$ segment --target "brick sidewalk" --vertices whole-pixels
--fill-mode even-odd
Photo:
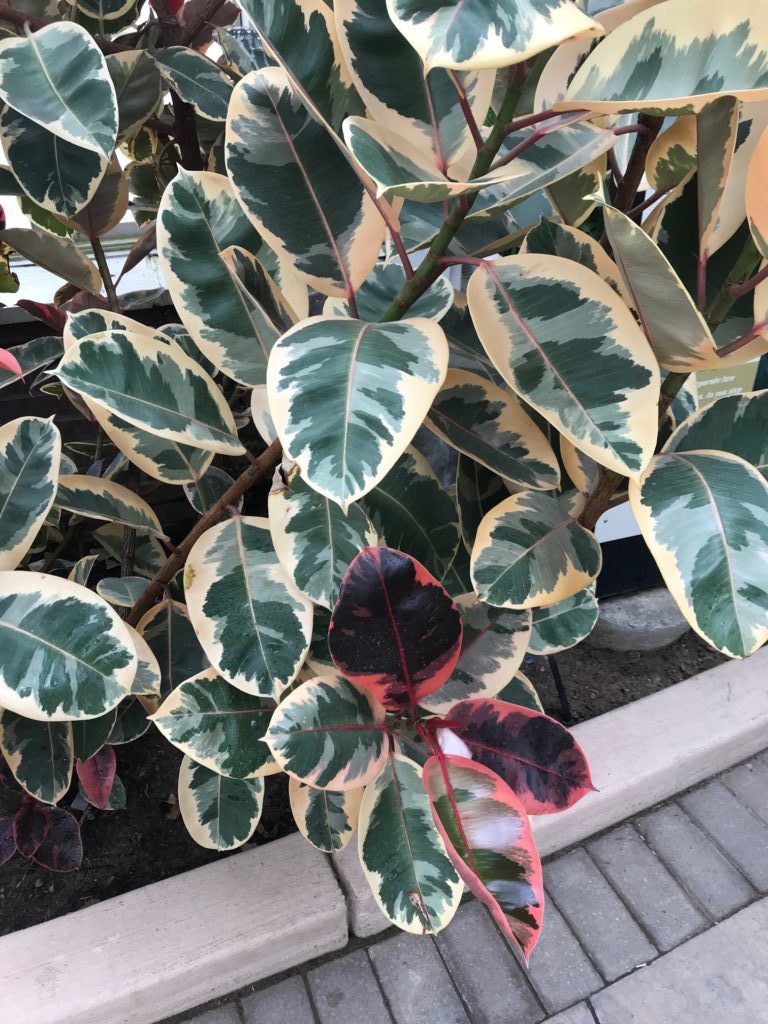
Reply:
[[[283,977],[262,982],[210,1009],[172,1018],[186,1024],[417,1024],[719,1024],[768,1024],[768,900],[759,898],[768,892],[768,751],[674,799],[545,862],[548,900],[543,934],[526,973],[482,906],[473,901],[463,904],[452,923],[433,940],[391,930]]]

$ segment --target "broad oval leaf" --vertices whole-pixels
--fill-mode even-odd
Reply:
[[[135,542],[134,559],[134,573],[150,579],[156,574],[165,563],[166,557],[163,547],[156,538],[148,535],[138,535]],[[122,560],[123,545],[125,536],[124,527],[110,523],[104,525],[93,531],[93,536],[118,563]]]
[[[631,506],[642,532],[671,593],[691,627],[711,645],[731,657],[744,658],[768,641],[768,584],[768,482],[742,458],[720,452],[694,452],[670,452],[656,456],[640,482],[631,482],[629,492]]]
[[[399,293],[406,280],[402,266],[394,262],[377,264],[356,292],[355,299],[358,319],[374,323],[379,321]],[[438,277],[413,304],[408,311],[409,318],[420,317],[440,321],[453,304],[455,290],[445,277]],[[329,297],[322,308],[325,315],[350,316],[349,305],[345,299]]]
[[[149,691],[165,697],[183,681],[205,670],[208,665],[185,605],[170,599],[165,599],[154,606],[143,616],[136,628],[136,632],[142,637],[156,661],[160,676],[160,686]]]
[[[150,729],[147,706],[137,697],[131,696],[124,700],[116,710],[114,723],[107,742],[113,746],[129,744],[142,736]]]
[[[543,713],[544,709],[536,689],[524,673],[518,670],[512,680],[497,693],[496,699]]]
[[[559,256],[528,254],[486,263],[471,276],[467,296],[475,327],[496,368],[519,395],[570,440],[606,467],[636,478],[653,454],[657,431],[656,405],[659,391],[659,369],[643,333],[628,310],[608,284],[591,271]]]
[[[226,132],[226,166],[240,202],[266,241],[274,248],[293,259],[295,268],[308,283],[325,294],[344,295],[361,284],[376,261],[384,238],[385,223],[340,148],[322,125],[303,106],[301,97],[281,68],[269,68],[251,73],[236,86],[230,103]],[[289,205],[285,203],[285,195],[292,197]]]
[[[587,109],[594,112],[609,113],[647,110],[654,113],[695,112],[721,93],[736,96],[746,102],[768,99],[768,9],[749,0],[736,0],[726,5],[710,3],[703,5],[695,0],[669,0],[637,15],[617,28],[595,48],[579,69],[569,87],[566,100],[555,105],[558,109]]]
[[[126,487],[111,480],[80,474],[66,474],[59,477],[54,504],[58,507],[90,519],[105,520],[134,529],[138,532],[149,533],[161,537],[165,535],[157,516],[148,504]]]
[[[70,722],[45,722],[35,721],[6,710],[0,715],[0,751],[15,779],[27,793],[46,804],[55,804],[65,795],[71,784],[74,764],[72,730]]]
[[[101,277],[95,264],[84,255],[71,239],[56,237],[49,232],[34,226],[27,228],[6,228],[0,231],[0,239],[9,245],[12,249],[38,266],[61,278],[80,289],[98,293],[102,286]]]
[[[232,82],[217,65],[197,51],[185,46],[172,46],[158,51],[155,57],[162,75],[181,98],[192,105],[197,113],[208,120],[222,121],[226,119],[229,100],[232,92]]]
[[[553,655],[574,646],[579,643],[591,633],[597,623],[599,611],[593,587],[587,587],[576,594],[553,605],[532,610],[531,634],[529,647],[530,653],[540,655]]]
[[[312,603],[296,587],[281,566],[272,544],[268,520],[254,517],[235,517],[208,530],[196,542],[189,554],[184,575],[185,592],[190,616],[201,645],[211,663],[230,683],[248,693],[276,699],[295,679],[308,651],[312,629]]]
[[[448,924],[457,910],[463,890],[463,885],[446,851],[444,842],[432,818],[429,799],[422,784],[420,765],[400,754],[390,754],[381,773],[365,790],[361,806],[358,839],[360,861],[376,902],[387,918],[404,931],[419,934],[435,934]]]
[[[82,841],[79,824],[73,815],[67,811],[57,807],[51,807],[44,810],[45,834],[31,857],[34,862],[49,871],[64,872],[77,871],[81,866],[83,854]]]
[[[700,110],[697,116],[697,174],[699,249],[700,259],[706,260],[712,251],[712,237],[717,224],[736,149],[739,130],[739,116],[741,104],[738,98],[728,95],[714,99]]]
[[[525,810],[509,786],[492,771],[464,757],[442,755],[429,758],[423,769],[423,783],[431,801],[433,817],[446,845],[447,851],[460,875],[477,899],[488,907],[501,930],[518,945],[527,960],[540,935],[544,904],[544,893],[541,865]]]
[[[184,493],[193,509],[201,516],[212,508],[226,493],[235,481],[226,471],[212,465],[202,477],[192,483],[183,485]],[[242,510],[244,499],[244,495],[233,505],[239,513]]]
[[[316,788],[345,791],[365,786],[378,776],[387,758],[388,738],[384,709],[371,695],[354,687],[344,679],[335,675],[323,675],[303,683],[285,697],[274,713],[265,738],[278,764],[290,775]]]
[[[127,626],[138,658],[137,671],[131,686],[131,695],[136,696],[159,697],[162,689],[162,675],[158,659],[145,638],[138,630],[131,626]]]
[[[118,159],[113,157],[88,202],[82,209],[72,215],[64,221],[66,227],[80,232],[90,240],[106,235],[122,221],[128,208],[129,197],[128,180]]]
[[[53,421],[32,417],[24,417],[9,422],[0,428],[0,570],[14,569],[24,558],[49,513],[54,499],[61,452],[61,437]]]
[[[317,789],[300,781],[294,777],[290,777],[288,790],[291,809],[297,826],[302,835],[317,849],[330,854],[343,849],[349,842],[357,827],[364,788],[341,791]]]
[[[194,761],[213,771],[231,778],[243,779],[271,774],[279,770],[263,738],[275,706],[261,698],[247,694],[231,685],[213,670],[207,670],[175,687],[150,719],[168,740]]]
[[[130,689],[137,665],[137,659],[127,627],[103,600],[77,583],[38,573],[0,572],[0,706],[34,720],[54,722],[98,717],[117,705]]]
[[[231,411],[212,379],[178,348],[172,348],[158,341],[131,333],[116,330],[105,334],[86,337],[66,352],[56,372],[67,387],[110,412],[158,436],[207,451],[236,455],[243,451]]]
[[[94,756],[100,751],[111,735],[114,726],[117,713],[117,708],[105,714],[96,718],[71,722],[74,758],[80,761],[85,761]]]
[[[497,608],[483,603],[473,594],[466,593],[456,599],[463,625],[463,639],[460,657],[451,676],[441,688],[419,701],[419,705],[436,714],[448,715],[455,702],[476,697],[493,697],[513,678],[523,661],[531,634],[531,612]]]
[[[755,244],[764,259],[768,259],[768,216],[765,199],[768,188],[768,128],[761,135],[750,161],[746,181],[746,209],[749,226]]]
[[[463,0],[387,0],[388,9],[395,24],[423,59],[427,69],[441,67],[461,69],[500,68],[528,59],[573,36],[602,36],[603,28],[581,11],[576,3],[564,0],[496,0],[491,4],[465,4]]]
[[[656,191],[665,192],[677,188],[696,170],[697,140],[696,116],[684,115],[679,117],[667,128],[661,131],[650,147],[646,161],[646,175],[651,188]]]
[[[317,604],[332,609],[337,599],[341,582],[351,562],[363,548],[378,544],[378,537],[364,511],[357,505],[351,505],[345,514],[335,502],[311,489],[295,468],[284,477],[278,469],[269,499],[269,523],[274,548],[282,566],[300,591]]]
[[[572,596],[594,580],[600,571],[602,557],[600,545],[593,534],[568,515],[564,505],[552,496],[533,490],[512,495],[489,512],[479,526],[472,552],[470,569],[474,588],[481,600],[500,607],[531,608],[551,605]]]
[[[104,809],[108,807],[116,775],[116,756],[113,746],[104,746],[100,751],[84,761],[79,759],[76,766],[77,777],[88,801],[97,808]]]
[[[264,779],[233,779],[216,773],[185,756],[180,767],[178,789],[179,809],[187,830],[196,843],[206,848],[221,851],[231,850],[241,846],[251,838],[258,824],[263,809]]]
[[[521,488],[550,489],[559,486],[560,470],[555,456],[546,438],[512,394],[480,376],[460,370],[449,370],[444,383],[433,403],[427,417],[427,424],[438,436],[457,449]]]
[[[367,548],[352,562],[342,584],[339,598],[332,615],[328,639],[329,650],[338,670],[355,684],[369,689],[386,708],[397,711],[414,706],[421,698],[438,689],[453,672],[460,654],[462,627],[458,609],[443,586],[416,560],[392,548]]]
[[[664,448],[665,452],[684,452],[706,450],[720,450],[740,457],[758,470],[768,480],[768,391],[764,390],[721,398],[685,419],[668,440]]]
[[[455,705],[450,712],[451,729],[468,747],[474,760],[493,771],[511,787],[528,814],[551,814],[567,809],[593,790],[589,768],[583,751],[570,732],[558,722],[543,714],[496,699],[470,699]]]
[[[102,54],[94,40],[84,28],[72,23],[58,22],[22,37],[0,40],[0,98],[19,112],[68,142],[99,154],[107,160],[111,158],[117,135],[117,107],[114,89]]]
[[[63,351],[62,338],[58,336],[42,336],[3,351],[6,357],[14,361],[0,367],[0,389],[18,381],[18,374],[29,376],[35,371],[53,362],[61,356]]]
[[[298,463],[308,484],[345,508],[371,490],[396,462],[420,425],[445,376],[448,358],[446,338],[437,324],[423,318],[379,325],[338,317],[312,317],[286,332],[271,351],[267,374],[270,412],[287,455]]]
[[[126,577],[106,577],[98,581],[96,585],[96,592],[109,603],[118,607],[131,608],[138,600],[148,585],[148,580],[141,576],[130,576]]]
[[[414,446],[409,446],[380,483],[364,497],[363,505],[378,532],[389,547],[406,552],[420,562],[437,578],[443,577],[454,559],[460,542],[456,507],[451,497],[443,487],[424,456]]]
[[[162,100],[163,86],[157,64],[146,50],[136,49],[111,54],[106,57],[107,69],[114,85],[119,117],[118,134],[121,139],[131,135],[157,110]]]

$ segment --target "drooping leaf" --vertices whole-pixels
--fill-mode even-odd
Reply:
[[[447,851],[461,877],[476,897],[489,908],[498,926],[518,945],[527,959],[539,938],[544,906],[544,894],[541,866],[524,808],[509,786],[492,771],[480,764],[462,757],[442,755],[428,759],[423,769],[423,784],[431,800],[433,817],[446,845]]]
[[[11,356],[16,362],[22,374],[26,376],[60,358],[63,351],[62,340],[59,336],[43,336],[4,350],[6,356]],[[18,376],[15,366],[1,366],[0,371],[0,389],[18,381]]]
[[[388,546],[403,551],[417,559],[436,577],[441,577],[448,569],[460,544],[456,505],[443,487],[424,456],[414,446],[409,446],[380,483],[364,497],[363,504],[375,527]]]
[[[373,781],[380,772],[386,759],[388,746],[384,708],[369,694],[357,689],[344,679],[335,675],[323,675],[303,683],[291,692],[278,706],[273,716],[265,738],[278,764],[290,775],[316,788],[345,791],[357,789]]]
[[[598,616],[598,606],[593,587],[587,587],[576,594],[553,605],[532,609],[532,625],[529,648],[531,653],[539,655],[549,655],[558,653],[578,644],[590,634],[597,622]]]
[[[56,372],[65,385],[97,405],[139,427],[178,443],[185,443],[204,450],[233,455],[242,453],[233,416],[221,393],[209,376],[178,348],[174,349],[155,340],[127,332],[115,330],[103,335],[87,337],[68,349]]]
[[[355,297],[358,319],[374,323],[378,322],[398,294],[406,279],[403,268],[399,264],[394,263],[378,263],[357,291]],[[452,304],[455,292],[446,278],[440,277],[413,303],[408,312],[409,318],[420,317],[440,321]],[[345,299],[331,297],[326,300],[323,310],[325,315],[350,316],[349,305]]]
[[[519,669],[513,678],[495,697],[500,700],[543,713],[544,709],[540,699],[532,683]]]
[[[768,215],[766,209],[765,196],[768,189],[768,128],[761,135],[750,161],[746,179],[746,211],[752,237],[763,258],[768,260]]]
[[[270,412],[287,455],[299,464],[306,483],[344,508],[372,489],[389,471],[413,437],[446,375],[448,353],[444,332],[431,320],[417,319],[377,325],[339,317],[311,317],[285,333],[272,350],[267,373]]]
[[[229,100],[232,92],[232,82],[213,62],[201,54],[186,46],[172,46],[158,51],[155,57],[162,75],[178,95],[185,101],[191,104],[199,115],[213,121],[222,121],[226,119]]]
[[[460,611],[463,627],[463,639],[460,657],[451,677],[438,690],[419,701],[419,705],[436,714],[449,715],[451,707],[458,701],[476,697],[493,697],[512,679],[522,663],[531,634],[531,612],[496,608],[483,603],[474,594],[468,593],[457,598],[456,603]]]
[[[250,778],[271,774],[279,770],[263,738],[274,710],[274,705],[264,699],[247,694],[231,685],[213,670],[209,669],[183,682],[171,692],[151,718],[162,734],[192,760],[215,772],[234,778]]]
[[[464,887],[446,852],[445,845],[432,818],[429,799],[422,784],[420,766],[403,755],[390,754],[381,773],[364,791],[358,832],[360,861],[376,902],[386,917],[404,931],[420,934],[434,934],[446,926],[455,914]]]
[[[302,835],[316,848],[326,853],[334,853],[344,848],[352,837],[357,827],[363,788],[341,791],[315,788],[293,777],[289,777],[289,797],[291,809],[297,826]]]
[[[185,756],[180,767],[178,790],[179,807],[183,821],[191,837],[202,847],[223,851],[234,849],[248,841],[256,829],[263,809],[264,783],[262,778],[234,779],[219,774]]]
[[[47,808],[45,814],[47,826],[45,834],[40,844],[32,855],[32,859],[47,870],[65,873],[78,870],[82,862],[83,852],[80,828],[77,821],[71,813],[58,807]]]
[[[96,755],[108,740],[113,729],[117,713],[116,708],[103,715],[90,719],[71,722],[73,749],[74,757],[80,761],[86,761]]]
[[[77,776],[84,792],[90,803],[97,808],[104,809],[108,806],[116,774],[116,756],[113,746],[102,746],[100,751],[84,761],[78,760],[76,767]]]
[[[459,657],[462,635],[461,621],[457,607],[440,583],[416,560],[392,548],[367,548],[353,561],[342,584],[338,601],[333,611],[328,638],[329,649],[339,671],[355,684],[369,689],[384,706],[395,711],[410,707],[440,687],[451,675]]]
[[[225,471],[212,465],[200,478],[184,486],[184,492],[192,507],[198,514],[202,515],[216,504],[230,488],[234,481],[232,477]],[[242,497],[236,505],[237,511],[241,511],[243,503]]]
[[[164,532],[156,515],[149,505],[126,487],[113,481],[88,475],[74,475],[66,474],[59,477],[54,504],[58,507],[87,518],[108,521],[143,532],[163,537]]]
[[[184,576],[185,592],[190,616],[199,640],[212,666],[231,683],[247,693],[277,699],[282,691],[295,679],[308,650],[312,628],[312,603],[298,589],[281,566],[272,544],[268,520],[254,517],[236,517],[206,531],[194,545],[188,557]]]
[[[0,98],[11,107],[73,145],[82,147],[109,159],[115,146],[117,131],[117,107],[114,90],[102,53],[87,30],[73,23],[57,22],[24,37],[0,40]]]
[[[118,607],[131,608],[138,600],[148,585],[148,581],[145,577],[137,576],[130,576],[126,577],[106,577],[96,583],[96,592],[109,603]]]
[[[528,814],[548,814],[566,810],[593,790],[588,764],[583,751],[570,732],[558,722],[543,714],[496,699],[469,699],[455,705],[450,712],[451,730],[468,746],[475,761],[493,771],[510,786]]]
[[[651,7],[617,28],[593,50],[579,69],[569,87],[566,100],[555,105],[561,109],[587,109],[594,112],[609,113],[647,110],[657,113],[694,113],[719,94],[728,94],[750,102],[768,98],[768,11],[747,0],[735,0],[730,5],[701,4],[693,0],[670,0],[665,4]]]
[[[65,795],[71,783],[74,762],[73,753],[72,729],[69,722],[46,722],[36,721],[5,710],[0,718],[0,751],[17,782],[32,796],[44,803],[55,804]]]
[[[550,495],[533,491],[523,491],[508,498],[489,512],[479,526],[471,556],[471,572],[474,589],[482,601],[501,607],[531,608],[551,605],[572,596],[595,579],[600,569],[602,556],[600,545],[593,534],[571,518],[562,503]]]
[[[199,673],[209,666],[192,625],[186,606],[178,602],[167,599],[150,608],[137,625],[137,631],[145,640],[158,664],[161,676],[160,695],[164,697],[185,680]]]
[[[641,472],[653,452],[656,436],[656,404],[659,388],[659,370],[646,339],[629,311],[609,285],[591,271],[559,256],[528,254],[486,263],[472,275],[467,293],[472,318],[483,343],[495,365],[515,391],[571,441],[605,466],[633,477]]]
[[[110,54],[106,58],[106,65],[114,86],[118,110],[118,137],[124,138],[134,132],[155,112],[161,103],[163,87],[157,64],[145,50],[137,49]]]
[[[642,532],[669,589],[690,626],[711,645],[731,657],[746,657],[768,640],[768,575],[768,484],[759,472],[742,459],[722,452],[677,452],[657,455],[639,483],[631,482],[629,494],[631,506]]]
[[[499,68],[528,59],[573,36],[593,36],[602,34],[602,28],[579,9],[577,4],[564,0],[499,0],[491,4],[466,4],[461,0],[388,0],[388,9],[395,24],[421,56],[427,69],[441,67],[471,70],[481,68]]]
[[[43,574],[0,572],[0,706],[35,720],[55,722],[96,717],[113,708],[129,690],[136,670],[137,660],[127,628],[108,605],[91,592],[72,582]]]
[[[61,437],[53,421],[32,417],[25,417],[8,422],[0,428],[0,570],[14,569],[26,555],[53,504],[61,452]]]
[[[704,106],[697,115],[697,175],[698,197],[699,254],[702,259],[708,256],[711,248],[711,241],[718,217],[736,148],[739,123],[740,101],[734,96],[721,96]]]
[[[59,238],[37,227],[32,226],[27,228],[4,228],[0,233],[0,240],[33,263],[85,291],[98,293],[101,288],[101,277],[95,264],[68,238]]]
[[[385,224],[348,161],[322,125],[312,118],[282,69],[270,68],[251,73],[236,86],[230,103],[226,134],[226,166],[239,200],[261,234],[272,247],[292,258],[296,269],[308,284],[326,294],[343,295],[363,282],[376,261],[384,238]]]
[[[719,450],[738,456],[750,464],[768,480],[768,390],[724,397],[685,419],[668,440],[664,448],[665,452],[692,452],[704,450]]]

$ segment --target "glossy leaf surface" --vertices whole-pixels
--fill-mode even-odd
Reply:
[[[23,559],[43,524],[53,504],[61,452],[61,437],[53,421],[32,417],[24,417],[9,422],[0,428],[0,570],[14,569]]]
[[[184,824],[195,842],[206,848],[221,851],[234,849],[244,844],[253,834],[261,816],[263,806],[264,784],[263,779],[233,779],[214,772],[184,756],[180,769],[178,791],[179,807]]]

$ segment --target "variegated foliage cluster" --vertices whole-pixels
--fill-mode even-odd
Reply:
[[[340,850],[357,830],[360,859],[383,913],[405,930],[434,933],[450,920],[466,883],[528,955],[541,929],[544,890],[528,816],[564,810],[592,788],[584,756],[566,729],[547,716],[520,668],[525,653],[551,654],[580,642],[595,626],[601,551],[593,526],[612,500],[628,500],[669,588],[692,627],[718,651],[744,658],[768,640],[768,391],[730,397],[699,410],[694,373],[747,362],[768,351],[768,29],[768,13],[752,0],[627,0],[592,18],[573,0],[241,0],[252,32],[230,29],[237,5],[153,0],[159,20],[120,0],[74,0],[75,17],[0,14],[0,136],[6,157],[0,193],[19,196],[31,226],[0,231],[2,244],[65,280],[53,304],[26,303],[47,334],[0,354],[0,388],[19,380],[79,411],[93,427],[93,442],[63,440],[52,420],[30,415],[0,427],[0,863],[15,852],[62,870],[76,865],[80,850],[63,799],[76,771],[82,799],[101,809],[121,805],[114,749],[154,725],[182,752],[178,806],[192,837],[224,851],[248,841],[260,820],[267,776],[285,770],[297,827],[322,851]],[[141,230],[122,274],[155,251],[178,321],[150,328],[129,315],[138,299],[112,282],[102,241],[130,211]],[[200,519],[186,539],[158,517],[158,487],[179,487]],[[268,499],[247,492],[275,470]]]

